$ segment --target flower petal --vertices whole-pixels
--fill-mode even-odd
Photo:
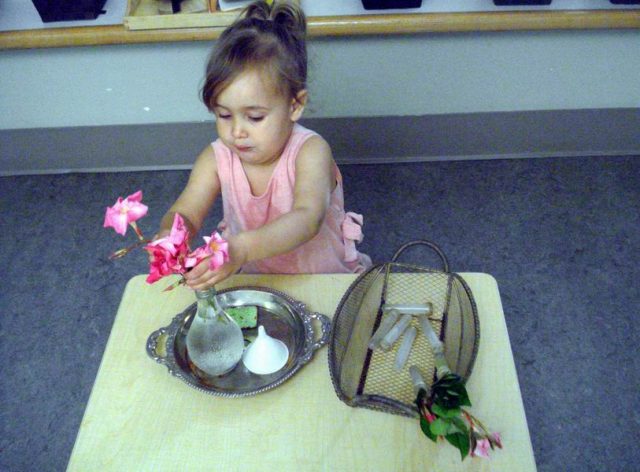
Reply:
[[[475,448],[473,451],[472,456],[476,457],[489,458],[489,454],[490,444],[488,439],[483,438],[478,440]]]
[[[132,194],[125,198],[130,202],[141,202],[142,198],[142,194],[143,195],[141,190],[138,190],[138,191]]]
[[[127,212],[127,217],[129,223],[136,221],[146,215],[148,211],[148,207],[146,205],[139,203],[129,206],[129,210]]]
[[[104,228],[111,227],[119,234],[125,236],[128,225],[127,219],[125,214],[123,214],[115,208],[117,204],[112,207],[107,207],[105,214],[105,219],[103,225]]]

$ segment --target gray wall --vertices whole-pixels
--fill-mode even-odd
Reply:
[[[640,31],[604,31],[519,32],[317,39],[310,40],[311,71],[309,84],[314,106],[309,116],[323,117],[411,115],[527,110],[640,107]],[[0,51],[0,129],[205,121],[209,116],[198,100],[197,92],[209,46],[206,42]]]
[[[309,87],[312,99],[306,118],[366,117],[439,116],[485,113],[508,118],[503,112],[527,112],[539,110],[640,110],[640,30],[597,30],[593,31],[560,31],[446,34],[311,39],[309,44],[311,65]],[[46,134],[46,129],[112,125],[142,125],[204,122],[212,119],[199,101],[198,90],[210,44],[202,42],[0,51],[0,139],[4,131],[29,129]],[[0,159],[5,162],[14,149],[5,144]]]

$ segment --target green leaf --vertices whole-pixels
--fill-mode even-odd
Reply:
[[[459,417],[455,417],[457,418],[452,418],[452,422],[460,432],[467,434],[469,433],[469,429],[466,423]]]
[[[468,435],[460,433],[445,435],[446,440],[460,451],[462,461],[469,454],[470,446],[470,441]]]
[[[461,433],[465,432],[465,430],[464,425],[462,429],[461,429],[458,424],[454,421],[458,418],[451,418],[449,423],[449,427],[446,435],[450,435],[456,433]]]
[[[439,380],[441,380],[443,385],[454,385],[463,382],[462,378],[458,375],[453,373],[448,373]]]
[[[441,406],[437,404],[433,404],[432,409],[433,413],[440,417],[447,418],[452,418],[457,417],[461,414],[461,410],[458,408],[454,408],[448,409]]]
[[[432,402],[441,406],[446,409],[456,408],[462,406],[472,406],[466,389],[464,380],[459,376],[455,374],[447,374],[434,383],[431,390],[431,398]]]
[[[449,424],[450,424],[448,421],[441,418],[438,418],[430,424],[430,429],[433,434],[437,436],[444,435],[448,434]]]
[[[437,440],[437,436],[432,433],[430,429],[430,426],[426,418],[422,417],[420,419],[420,426],[423,433],[430,439],[434,442],[438,441]]]
[[[465,387],[463,385],[461,394],[460,403],[461,406],[472,406],[467,392]]]

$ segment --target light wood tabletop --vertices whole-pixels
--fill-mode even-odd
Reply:
[[[347,406],[337,398],[329,374],[326,346],[316,352],[313,359],[291,378],[276,388],[255,396],[239,398],[216,397],[189,387],[147,356],[145,348],[149,333],[169,324],[173,317],[195,301],[193,292],[183,287],[162,293],[167,281],[146,285],[144,276],[135,276],[127,285],[112,329],[68,465],[69,471],[266,471],[516,471],[523,472],[536,470],[530,438],[496,280],[488,274],[461,273],[473,293],[478,308],[481,336],[475,367],[467,386],[473,406],[470,410],[490,428],[501,433],[505,449],[493,451],[490,459],[468,458],[461,462],[458,451],[446,443],[434,444],[422,435],[416,419]],[[239,275],[227,280],[222,288],[247,285],[271,287],[305,303],[309,309],[332,317],[341,298],[356,276],[355,275]]]

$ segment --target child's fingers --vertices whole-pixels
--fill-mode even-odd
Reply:
[[[226,264],[216,270],[207,269],[199,276],[187,279],[187,285],[196,290],[201,290],[210,288],[223,281],[233,273],[230,267]],[[189,275],[191,275],[190,271]]]
[[[214,270],[209,268],[209,261],[205,260],[185,274],[185,281],[190,288],[197,290],[202,290],[210,288],[221,282],[238,271],[240,266],[230,261],[225,263],[221,266]]]
[[[203,275],[194,279],[187,280],[187,285],[191,288],[195,290],[203,290],[208,289],[214,286],[219,281],[216,277],[212,275],[212,271],[206,271]]]
[[[185,280],[189,282],[197,283],[198,279],[200,279],[209,269],[207,261],[203,261],[197,265],[184,274]]]
[[[188,286],[194,289],[199,290],[210,288],[214,286],[217,281],[215,276],[216,272],[209,269],[208,261],[204,261],[185,274],[185,279]]]

